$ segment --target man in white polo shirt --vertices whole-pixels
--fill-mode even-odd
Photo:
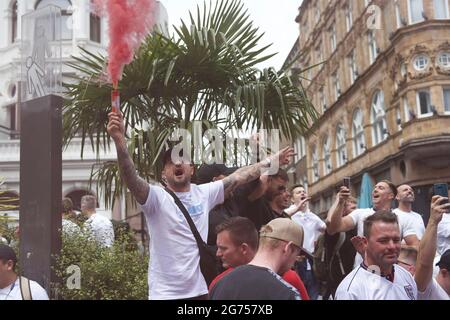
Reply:
[[[364,220],[376,211],[383,210],[390,210],[393,200],[398,192],[394,184],[387,180],[382,180],[375,185],[372,195],[373,208],[365,208],[357,209],[348,215],[344,217],[334,214],[327,227],[330,233],[345,232],[357,227],[357,236],[362,238],[363,232]],[[400,231],[400,237],[405,241],[408,246],[418,246],[419,243],[414,226],[411,222],[402,215],[397,215]],[[355,267],[361,263],[363,259],[362,255],[357,253],[355,257]],[[349,192],[348,188],[341,186],[341,190]]]
[[[420,241],[425,231],[424,223],[421,215],[417,213],[412,210],[412,205],[415,200],[415,196],[413,188],[406,184],[402,184],[397,189],[397,194],[396,198],[399,204],[398,208],[397,208],[392,211],[399,217],[399,220],[403,219],[413,226],[415,230],[415,235],[419,241]]]
[[[142,206],[150,236],[150,256],[148,280],[149,286],[149,298],[153,300],[184,299],[190,299],[203,300],[207,298],[208,290],[206,282],[200,268],[200,256],[198,246],[186,219],[173,198],[166,190],[158,186],[151,185],[137,174],[134,164],[129,154],[125,137],[125,128],[122,113],[110,112],[107,130],[115,144],[117,152],[118,162],[122,177],[134,197]],[[223,202],[225,197],[231,194],[236,187],[259,178],[262,171],[289,163],[289,159],[294,155],[293,149],[288,147],[258,163],[239,169],[232,174],[221,180],[201,185],[191,184],[191,179],[194,168],[187,157],[169,149],[164,153],[162,178],[167,184],[167,188],[178,197],[192,219],[203,241],[207,240],[209,211],[217,205]]]
[[[348,275],[344,279],[337,288],[335,300],[413,300],[417,299],[417,286],[412,276],[407,270],[396,264],[398,259],[401,247],[400,231],[397,216],[390,211],[386,210],[380,210],[365,219],[364,224],[364,234],[363,241],[366,248],[364,261]]]
[[[315,243],[320,235],[326,230],[326,224],[316,214],[310,211],[307,202],[310,199],[303,185],[296,185],[291,188],[292,196],[291,195],[293,204],[289,208],[285,210],[290,216],[292,212],[296,212],[291,217],[291,219],[302,227],[304,231],[304,239],[303,248],[307,250],[310,254],[314,253],[315,247]],[[297,262],[296,267],[297,271],[305,285],[309,295],[312,300],[317,300],[319,293],[319,284],[313,272],[312,267],[313,261],[307,258],[305,261]]]
[[[438,226],[442,218],[449,215],[450,204],[444,202],[449,199],[439,196],[434,196],[431,203],[430,216],[425,233],[420,244],[416,267],[415,278],[419,292],[418,297],[421,300],[450,300],[450,250],[445,251],[437,264],[439,267],[439,274],[433,279],[433,262],[437,246],[437,232]]]

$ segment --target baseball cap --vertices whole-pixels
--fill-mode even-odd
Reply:
[[[12,260],[15,263],[17,263],[17,258],[16,254],[13,249],[9,246],[4,244],[0,244],[0,259],[6,261]]]
[[[437,267],[438,265],[441,269],[445,269],[450,270],[450,249],[447,249],[442,255],[439,261],[436,265]]]
[[[303,228],[301,226],[290,219],[286,218],[278,218],[269,222],[266,226],[261,229],[260,233],[260,237],[266,237],[284,241],[291,242],[290,241],[298,247],[302,249],[304,236]]]
[[[196,174],[196,180],[197,184],[202,184],[212,182],[214,177],[219,177],[217,176],[223,175],[227,176],[231,174],[239,168],[237,167],[228,167],[223,164],[204,164],[202,165],[201,165]]]

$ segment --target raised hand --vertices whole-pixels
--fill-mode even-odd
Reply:
[[[125,127],[123,119],[123,116],[121,112],[115,113],[117,112],[112,112],[108,114],[109,122],[108,120],[107,130],[108,134],[112,137],[115,142],[117,142],[124,138],[125,134]]]

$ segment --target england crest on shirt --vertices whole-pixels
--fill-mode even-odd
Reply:
[[[414,291],[412,286],[410,285],[406,285],[408,286],[404,286],[404,288],[407,294],[410,299],[411,300],[415,300]]]

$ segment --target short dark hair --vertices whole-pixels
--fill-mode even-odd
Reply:
[[[3,244],[0,243],[0,259],[3,263],[7,263],[8,261],[12,261],[13,263],[13,268],[15,268],[17,261],[17,257],[15,252],[10,246]]]
[[[381,182],[388,184],[388,185],[391,190],[391,191],[394,195],[395,198],[397,194],[397,187],[390,181],[385,179],[385,180],[378,181]]]
[[[390,210],[380,210],[378,211],[377,211],[372,215],[366,218],[364,222],[364,237],[369,238],[370,236],[371,229],[374,223],[379,221],[387,223],[394,223],[398,225],[398,219],[396,215]]]
[[[228,231],[231,239],[236,246],[246,243],[253,249],[256,250],[258,246],[258,233],[256,228],[254,224],[250,219],[243,217],[233,217],[226,220],[220,224],[216,228],[216,235],[224,231]]]
[[[297,184],[293,185],[290,189],[290,190],[292,193],[294,189],[298,188],[302,187],[301,188],[305,189],[304,185],[300,184]]]

